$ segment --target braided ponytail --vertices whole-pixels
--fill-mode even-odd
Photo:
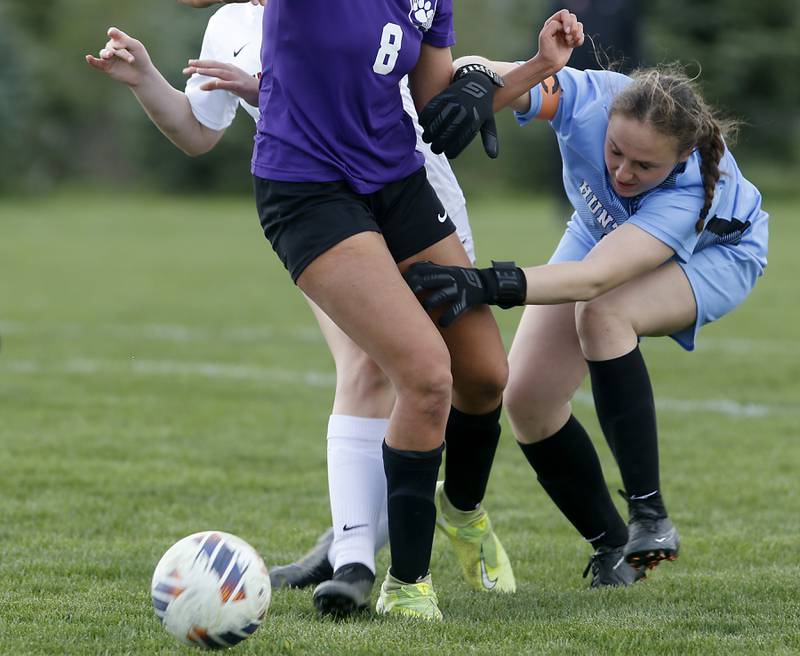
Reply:
[[[700,157],[700,169],[702,176],[705,195],[705,201],[695,228],[697,233],[702,232],[708,213],[713,201],[716,185],[720,177],[719,163],[724,153],[725,145],[722,135],[722,128],[710,113],[706,118],[701,135],[697,142],[697,147]]]
[[[704,204],[696,224],[696,232],[702,232],[713,201],[715,189],[720,177],[719,163],[724,154],[726,136],[735,130],[736,122],[719,120],[694,86],[693,82],[677,64],[637,70],[631,76],[634,81],[615,97],[610,110],[610,116],[619,113],[649,125],[662,134],[675,139],[678,153],[685,153],[697,147],[700,158],[700,165],[705,195]]]

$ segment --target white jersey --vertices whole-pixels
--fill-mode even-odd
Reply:
[[[199,59],[214,60],[234,65],[257,78],[261,71],[260,53],[261,49],[263,7],[246,3],[232,3],[222,7],[211,16],[205,33]],[[413,118],[417,136],[417,149],[424,155],[427,177],[457,228],[459,236],[473,262],[475,257],[471,231],[467,218],[465,198],[447,158],[443,154],[435,155],[421,137],[422,130],[417,121],[417,115],[405,77],[400,84],[404,109]],[[259,110],[237,96],[225,90],[203,91],[200,86],[213,78],[194,74],[187,82],[185,91],[196,119],[210,129],[220,131],[230,127],[240,104],[256,122],[259,117]]]
[[[234,65],[256,78],[261,74],[260,51],[261,47],[263,6],[246,3],[227,4],[213,14],[209,20],[205,34],[199,59],[212,60]],[[240,104],[257,122],[260,110],[226,90],[203,91],[200,86],[214,78],[194,74],[187,82],[185,91],[197,120],[210,129],[219,131],[231,126]]]

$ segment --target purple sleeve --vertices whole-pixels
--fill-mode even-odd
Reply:
[[[431,27],[423,34],[423,42],[435,47],[450,47],[456,43],[453,21],[453,4],[452,0],[434,0],[436,5],[435,10],[435,15]]]

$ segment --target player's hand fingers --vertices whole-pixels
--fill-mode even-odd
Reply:
[[[203,76],[217,78],[217,79],[229,81],[236,78],[231,73],[231,72],[225,69],[196,67],[195,68],[196,73]]]
[[[563,22],[570,13],[567,9],[561,9],[556,12],[546,20],[544,24],[546,25],[554,21]]]
[[[105,72],[108,70],[109,64],[106,60],[100,59],[88,54],[85,57],[86,62],[93,67],[98,70]]]
[[[498,157],[499,151],[499,142],[496,125],[494,118],[488,119],[490,120],[485,121],[480,130],[482,143],[485,151],[490,158],[494,159]]]
[[[545,24],[541,32],[541,36],[547,37],[551,38],[556,36],[559,33],[563,31],[563,27],[562,23],[558,20],[553,19]]]
[[[187,63],[191,66],[199,68],[217,68],[231,70],[237,68],[230,64],[216,60],[211,60],[189,59]]]
[[[236,93],[242,91],[242,87],[240,83],[234,80],[232,81],[223,80],[216,78],[203,83],[199,88],[204,91],[224,90]]]
[[[437,322],[441,328],[446,328],[448,327],[463,313],[464,309],[462,308],[457,308],[453,305],[444,312],[439,318]]]
[[[135,64],[135,58],[127,49],[123,48],[119,49],[115,48],[106,48],[105,50],[106,56],[103,56],[103,51],[101,51],[101,58],[109,60],[113,58],[117,58],[129,64]]]
[[[439,289],[423,300],[422,304],[425,309],[429,311],[443,304],[452,302],[458,298],[458,290],[456,285],[453,283],[446,287]]]
[[[585,38],[583,27],[583,23],[579,21],[577,24],[576,29],[574,35],[575,47],[579,47],[579,46],[583,45]]]
[[[115,47],[124,48],[129,48],[138,43],[136,40],[124,32],[115,27],[110,27],[107,32],[107,36],[109,37],[109,43],[114,45]]]
[[[444,104],[443,98],[434,98],[423,108],[418,117],[419,123],[423,128],[422,140],[429,144],[432,139],[431,129],[431,125],[441,111]]]
[[[426,140],[426,133],[433,152],[439,154],[446,151],[461,150],[458,146],[463,139],[462,132],[469,127],[467,123],[468,118],[466,109],[462,106],[452,102],[448,102],[441,112],[434,118],[423,134],[423,140]]]

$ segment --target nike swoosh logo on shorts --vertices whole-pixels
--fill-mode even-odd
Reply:
[[[438,215],[437,213],[437,218],[440,223],[444,223],[447,220],[448,216],[447,212],[446,212],[442,215]]]
[[[491,590],[495,587],[497,582],[497,578],[491,579],[488,575],[483,551],[483,547],[481,547],[480,558],[481,580],[483,585],[487,590]]]
[[[241,46],[238,50],[234,50],[233,55],[235,59],[240,53],[249,43],[249,42]]]
[[[366,524],[360,524],[349,526],[346,523],[343,527],[343,531],[347,532],[348,531],[353,530],[359,528],[366,527],[370,524],[364,523]]]

